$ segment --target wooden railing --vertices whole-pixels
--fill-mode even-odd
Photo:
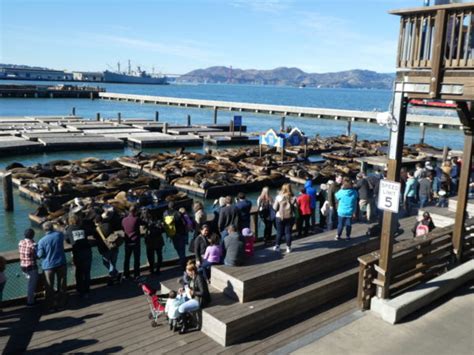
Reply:
[[[474,69],[474,3],[462,4],[426,7],[417,9],[393,11],[391,13],[401,16],[397,61],[397,67],[401,69],[436,69],[442,67],[452,69]]]
[[[390,295],[395,296],[420,283],[438,276],[456,264],[452,244],[453,226],[436,229],[426,236],[400,242],[394,245],[393,252],[392,276],[390,282]],[[380,252],[376,251],[358,258],[360,266],[358,292],[358,306],[363,309],[370,309],[370,299],[376,295],[376,288],[384,286],[377,278],[384,273],[378,266]],[[474,218],[466,221],[466,228],[464,237],[463,260],[474,258]]]

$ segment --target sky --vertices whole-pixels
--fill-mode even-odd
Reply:
[[[169,74],[181,74],[196,69],[219,65],[245,69],[270,69],[278,67],[297,67],[307,72],[318,73],[357,69],[366,69],[381,72],[394,72],[399,23],[399,17],[387,14],[390,9],[417,7],[423,5],[421,0],[173,0],[0,0],[0,63],[32,65],[57,69],[90,71],[115,70],[119,61],[123,71],[129,58],[133,66],[140,65],[142,69]]]

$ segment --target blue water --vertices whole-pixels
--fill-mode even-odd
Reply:
[[[232,101],[356,110],[383,111],[388,109],[391,98],[391,91],[382,90],[326,89],[239,85],[177,85],[157,86],[114,84],[99,84],[111,92]],[[188,113],[192,116],[192,123],[212,123],[214,113],[210,110],[168,107],[156,105],[82,99],[0,99],[0,116],[55,115],[67,115],[71,113],[72,107],[76,107],[76,114],[88,118],[94,118],[98,111],[105,118],[116,118],[119,111],[123,118],[141,118],[154,119],[156,110],[160,112],[160,121],[185,124]],[[6,213],[3,209],[3,202],[0,188],[0,251],[15,250],[25,228],[29,227],[28,213],[36,209],[37,205],[15,194],[15,213]],[[0,156],[0,170],[13,161],[18,161],[26,165],[45,162],[55,159],[78,159],[91,156],[108,159],[112,159],[122,155],[129,155],[136,152],[128,148],[123,150],[70,152],[61,153],[33,154],[22,156]],[[320,119],[287,117],[286,124],[299,128],[311,137],[317,134],[328,136],[343,134],[346,129],[346,122]],[[426,143],[441,147],[447,145],[455,149],[462,149],[463,142],[461,132],[456,130],[443,130],[428,128],[426,132]],[[249,130],[263,132],[271,128],[278,129],[280,124],[279,117],[244,113],[243,122]],[[377,125],[360,122],[354,122],[351,129],[362,139],[388,139],[388,130]],[[6,295],[12,294],[14,288],[19,285],[24,286],[23,279],[16,276],[19,270],[13,265],[7,274],[13,279],[7,286]],[[416,127],[407,127],[405,143],[415,143],[419,142],[420,130]],[[234,113],[219,110],[218,122],[227,123],[233,117]],[[168,244],[164,255],[169,258],[175,255],[174,250]],[[104,270],[95,259],[95,274],[102,274]],[[249,196],[252,200],[256,199],[256,193]],[[158,149],[147,149],[147,151],[161,151]],[[141,258],[145,261],[144,250]],[[211,204],[206,200],[209,209]]]

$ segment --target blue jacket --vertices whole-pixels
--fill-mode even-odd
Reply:
[[[310,205],[311,209],[315,209],[316,207],[316,200],[317,202],[316,196],[317,192],[315,188],[313,187],[312,186],[312,182],[309,180],[307,180],[304,186],[306,190],[306,192],[310,197]]]
[[[336,193],[335,197],[338,202],[337,212],[339,217],[350,217],[354,214],[357,202],[358,196],[358,192],[354,189],[341,189]]]
[[[62,233],[56,231],[52,231],[47,234],[42,238],[39,241],[37,245],[37,254],[38,258],[42,258],[42,269],[47,270],[55,268],[66,264],[66,259],[64,249],[64,237]]]

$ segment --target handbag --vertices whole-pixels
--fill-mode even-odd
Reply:
[[[326,217],[328,215],[329,211],[329,202],[326,200],[323,204],[323,205],[320,210],[322,215]]]
[[[99,225],[98,227],[97,225],[96,230],[106,246],[109,250],[115,249],[119,247],[123,244],[125,236],[125,235],[123,231],[116,231],[112,233],[107,237],[105,237],[104,233]]]

